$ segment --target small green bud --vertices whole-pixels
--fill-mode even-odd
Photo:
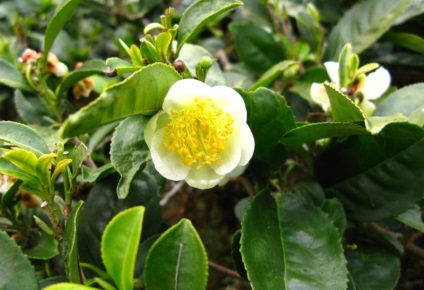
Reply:
[[[207,70],[208,69],[213,65],[214,61],[215,60],[208,56],[203,56],[199,61],[199,63],[202,68],[203,69]]]

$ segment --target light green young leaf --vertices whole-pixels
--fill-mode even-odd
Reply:
[[[120,123],[113,134],[110,153],[111,157],[111,162],[112,164],[121,176],[117,189],[117,194],[119,198],[125,198],[127,195],[133,178],[140,168],[141,164],[145,162],[150,152],[144,139],[144,128],[150,118],[140,115],[139,115],[129,117]]]
[[[229,10],[239,6],[243,5],[243,2],[236,0],[217,0],[213,1],[205,0],[198,0],[188,7],[183,14],[179,24],[178,37],[177,56],[185,43],[190,41],[194,39],[200,32],[209,20]]]
[[[149,251],[146,259],[144,275],[147,289],[152,290],[175,289],[175,290],[196,289],[201,290],[206,288],[208,271],[207,256],[205,249],[196,231],[190,221],[186,219],[182,219],[181,221],[166,231],[153,245]]]
[[[49,153],[51,152],[43,139],[39,134],[29,127],[25,125],[19,123],[7,121],[0,121],[0,140],[14,145],[21,148],[31,151],[38,156]]]
[[[357,105],[354,104],[352,100],[343,94],[339,91],[330,83],[326,82],[324,85],[328,95],[330,102],[332,115],[334,122],[355,122],[359,121],[361,122],[365,120],[365,118],[362,112]]]
[[[44,66],[47,62],[47,56],[57,36],[62,29],[65,24],[70,18],[82,0],[67,0],[60,5],[57,9],[46,30],[44,40],[44,49],[43,47],[44,55]]]
[[[77,235],[78,223],[82,207],[84,203],[83,201],[79,201],[72,209],[66,224],[63,238],[60,249],[65,268],[66,273],[68,278],[70,282],[77,283],[81,283],[80,270],[78,253],[77,244]]]
[[[141,206],[137,206],[121,212],[112,219],[105,229],[103,233],[101,245],[101,253],[104,264],[108,274],[110,275],[117,286],[121,290],[133,290],[133,279],[137,252],[141,237],[142,225],[145,208]]]
[[[21,90],[28,91],[33,91],[31,88],[27,83],[23,75],[22,74],[16,67],[4,60],[0,59],[0,84],[3,84],[7,86]]]
[[[56,180],[56,179],[61,172],[70,164],[71,164],[73,160],[71,159],[62,159],[56,164],[55,169],[52,175],[51,180]]]
[[[36,156],[33,152],[18,148],[10,151],[3,155],[3,158],[9,161],[23,171],[24,171],[34,176],[38,176],[37,175],[36,167],[38,160]]]
[[[51,154],[47,154],[40,156],[36,162],[35,167],[36,174],[42,183],[46,185],[50,183],[50,179],[51,173],[50,169],[52,160],[56,157],[56,153],[49,153]]]
[[[370,0],[357,2],[339,21],[329,34],[326,55],[325,59],[331,60],[336,60],[343,46],[347,43],[351,43],[353,48],[354,53],[359,54],[371,45],[395,23],[398,17],[402,15],[413,0]]]
[[[37,276],[30,262],[22,252],[21,248],[4,232],[0,230],[0,266],[2,270],[0,272],[0,289],[7,290],[13,290],[17,289],[22,290],[36,290],[40,288]]]
[[[274,195],[267,191],[263,191],[254,198],[243,219],[242,226],[241,247],[240,251],[251,284],[253,289],[269,290],[282,289],[298,290],[302,289],[327,290],[346,289],[347,277],[346,262],[344,258],[340,235],[333,223],[319,208],[313,205],[300,195],[289,193],[282,193]]]
[[[102,125],[137,114],[150,115],[161,109],[163,101],[170,87],[182,77],[177,73],[173,67],[160,63],[156,63],[142,68],[123,81],[106,89],[99,98],[77,112],[69,116],[61,129],[62,136],[67,137],[74,136],[88,132]]]
[[[388,116],[382,117],[377,117],[375,116],[366,118],[365,122],[366,130],[372,134],[377,134],[387,125],[391,123],[398,122],[408,122],[408,118],[402,115],[403,114],[396,113],[396,114]]]
[[[95,288],[79,284],[65,283],[64,282],[60,283],[54,284],[43,289],[46,290],[97,290],[99,289]]]

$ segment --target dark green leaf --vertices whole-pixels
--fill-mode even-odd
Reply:
[[[129,117],[120,123],[120,125],[116,128],[112,138],[110,154],[111,156],[111,162],[114,167],[121,176],[117,189],[117,194],[119,198],[125,198],[128,193],[130,185],[135,175],[140,168],[142,163],[146,162],[149,152],[147,145],[144,139],[144,128],[149,120],[146,116],[139,115]]]
[[[21,90],[28,91],[33,91],[26,81],[24,77],[20,71],[15,67],[11,64],[4,60],[0,59],[0,84],[3,84],[7,86]]]
[[[277,145],[282,136],[289,131],[296,127],[295,119],[290,107],[287,104],[285,99],[277,93],[269,89],[264,88],[260,88],[252,92],[237,91],[242,95],[245,102],[248,114],[248,124],[252,131],[255,141],[255,158],[261,159],[270,154]]]
[[[283,49],[275,40],[272,34],[266,31],[257,25],[248,23],[233,23],[228,27],[233,36],[236,49],[239,56],[243,62],[245,64],[256,73],[260,74],[265,72],[277,63],[285,59],[285,53]]]
[[[112,71],[116,70],[117,74],[120,75],[128,73],[132,73],[140,69],[141,68],[137,66],[133,66],[131,63],[116,57],[111,57],[113,58],[109,58],[106,60],[106,64],[110,67],[111,72]]]
[[[358,289],[364,290],[387,289],[394,289],[400,274],[400,265],[399,260],[396,255],[381,249],[373,248],[360,247],[355,250],[350,250],[346,252],[346,257],[348,261],[348,268],[354,282]]]
[[[41,103],[39,97],[33,96],[27,96],[29,97],[24,96],[20,90],[15,90],[14,100],[16,107],[17,113],[18,111],[19,116],[25,123],[34,125],[50,125],[46,122],[45,117],[51,117],[49,113],[46,109]]]
[[[422,195],[424,168],[424,138],[424,131],[418,126],[406,123],[392,123],[386,126],[378,135],[368,135],[352,136],[343,142],[339,142],[318,156],[315,162],[315,171],[316,177],[326,189],[328,193],[338,198],[343,204],[350,219],[362,221],[376,220],[395,216],[413,206],[418,198]]]
[[[341,236],[343,236],[344,230],[345,232],[347,220],[343,205],[342,204],[339,200],[333,198],[331,199],[325,199],[322,205],[321,206],[321,210],[327,213],[328,217],[332,220],[339,231]]]
[[[301,126],[294,129],[288,132],[282,137],[281,142],[285,145],[289,147],[293,147],[318,140],[320,139],[338,137],[346,137],[351,135],[355,135],[368,134],[365,128],[361,126],[351,123],[337,123],[327,122],[325,123],[314,123]]]
[[[59,33],[62,29],[65,24],[70,18],[82,0],[67,0],[60,5],[57,9],[55,14],[50,21],[45,33],[44,42],[44,48],[43,48],[45,56],[47,56],[55,40]],[[47,57],[44,57],[45,61],[47,61]]]
[[[125,80],[117,84],[106,89],[99,98],[69,117],[62,127],[62,136],[69,137],[85,133],[95,128],[113,121],[137,114],[150,115],[161,109],[163,101],[170,87],[182,77],[177,73],[173,67],[160,63],[156,63],[151,65],[144,67]]]
[[[146,288],[150,290],[176,289],[180,290],[187,289],[206,289],[207,278],[208,272],[207,255],[203,245],[196,231],[190,221],[186,219],[182,219],[181,221],[166,231],[153,245],[150,250],[146,259],[145,269],[144,273]]]
[[[0,272],[0,288],[4,290],[33,290],[40,289],[39,283],[34,270],[29,261],[22,252],[20,247],[4,232],[0,230],[0,266],[2,270]]]
[[[363,114],[357,105],[355,105],[351,99],[339,91],[330,84],[328,83],[324,83],[325,88],[327,92],[330,101],[331,107],[331,111],[334,122],[362,122],[365,118]]]
[[[92,75],[98,74],[103,75],[107,67],[105,61],[98,59],[93,59],[86,62],[80,67],[74,71],[70,73],[65,77],[56,93],[57,98],[60,98],[66,90],[79,81],[83,79]]]
[[[251,285],[255,289],[267,290],[286,289],[294,290],[301,289],[327,290],[346,289],[347,275],[346,263],[340,241],[340,235],[330,219],[318,208],[314,206],[299,195],[287,193],[273,195],[265,191],[255,197],[247,211],[242,223],[241,252]]]
[[[240,251],[241,230],[237,230],[235,234],[234,234],[232,238],[231,249],[231,257],[232,255],[234,265],[237,271],[240,275],[242,277],[246,279],[247,280],[248,279],[246,270],[243,263],[242,258]]]
[[[141,206],[137,206],[121,212],[113,218],[109,224],[107,225],[102,237],[101,250],[102,258],[108,274],[110,275],[117,286],[121,290],[133,290],[133,279],[137,252],[141,236],[143,218],[145,209]]]
[[[421,37],[415,34],[409,33],[404,33],[400,32],[398,33],[388,33],[388,34],[384,36],[382,40],[390,41],[400,46],[404,47],[422,54],[424,54],[424,38]]]
[[[208,21],[217,16],[229,10],[239,6],[243,5],[243,2],[236,0],[216,0],[212,1],[206,0],[197,0],[185,10],[179,23],[178,36],[178,40],[177,55],[184,44],[193,40],[197,36]]]
[[[415,206],[403,212],[396,217],[396,221],[397,220],[424,233],[424,223],[422,218],[422,214],[421,210],[419,206]]]
[[[25,253],[28,257],[32,259],[36,259],[47,260],[54,257],[59,254],[57,241],[55,240],[53,236],[47,234],[43,231],[41,231],[41,234],[38,241],[36,246],[30,249],[25,251]]]
[[[419,83],[411,85],[402,88],[389,95],[384,101],[379,104],[375,112],[375,116],[387,116],[395,114],[400,113],[409,118],[415,120],[411,120],[411,121],[421,126],[424,125],[424,95],[421,93],[424,89],[424,83]]]
[[[61,242],[61,249],[60,249],[67,276],[70,282],[77,283],[81,283],[80,270],[77,242],[77,235],[78,223],[80,216],[81,209],[84,203],[83,201],[79,201],[72,209],[70,214],[66,223],[63,239]]]
[[[331,59],[336,60],[341,50],[346,43],[351,43],[353,48],[354,53],[360,53],[376,42],[377,39],[386,32],[405,11],[412,0],[370,0],[357,2],[339,21],[336,26],[332,29],[328,38],[328,42],[326,55],[326,59]]]
[[[31,151],[38,156],[45,154],[50,153],[50,150],[41,136],[28,126],[18,123],[7,121],[0,121],[0,140],[14,145],[21,148]]]
[[[113,167],[111,163],[109,163],[94,169],[83,165],[82,168],[82,177],[84,182],[93,183],[99,178],[109,173],[114,172],[114,171]]]

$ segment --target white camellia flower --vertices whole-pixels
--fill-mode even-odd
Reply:
[[[145,139],[151,153],[152,160],[158,172],[166,178],[174,181],[185,180],[190,186],[201,189],[207,189],[226,182],[231,177],[240,175],[252,157],[255,145],[252,133],[246,122],[247,118],[247,113],[243,98],[234,90],[225,86],[219,86],[211,87],[202,82],[192,79],[185,79],[175,83],[168,92],[164,100],[163,109],[151,118],[145,128]]]
[[[387,90],[390,84],[391,80],[390,74],[385,68],[381,67],[369,74],[360,76],[357,79],[350,88],[340,88],[339,75],[339,63],[331,61],[324,63],[328,74],[333,84],[344,93],[360,95],[361,99],[357,104],[366,116],[371,116],[375,109],[375,105],[369,100],[376,100]],[[324,111],[328,111],[330,106],[330,102],[327,94],[324,85],[319,83],[313,83],[310,90],[312,100],[321,106]]]

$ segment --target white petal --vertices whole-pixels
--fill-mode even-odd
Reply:
[[[194,101],[196,97],[210,97],[211,91],[211,87],[200,81],[193,79],[182,79],[184,80],[177,81],[170,89],[165,97],[163,105],[163,108],[169,115],[173,109],[174,110],[188,109],[194,106]]]
[[[323,84],[317,83],[312,83],[310,91],[310,94],[313,101],[321,106],[324,111],[328,110],[330,106],[330,101],[325,88]]]
[[[239,139],[237,134],[233,134],[228,138],[225,150],[220,154],[221,159],[215,163],[211,164],[210,167],[219,175],[226,175],[239,165],[241,157],[241,144],[244,140]],[[237,128],[234,129],[237,130]]]
[[[226,175],[219,175],[215,173],[215,171],[208,166],[203,166],[202,168],[198,169],[195,168],[197,167],[193,167],[188,174],[185,180],[191,186],[200,189],[208,189],[213,187],[217,185],[225,176]]]
[[[177,181],[185,179],[187,175],[190,170],[190,167],[186,166],[181,160],[177,153],[170,151],[164,147],[163,143],[163,139],[165,128],[157,130],[151,142],[151,148],[150,148],[152,160],[154,164],[157,171],[164,177],[173,181]]]
[[[363,86],[361,90],[365,98],[370,100],[374,100],[378,98],[387,90],[390,85],[391,79],[390,75],[388,71],[382,67],[381,67],[374,72],[367,75]]]
[[[145,127],[144,132],[144,137],[147,144],[149,148],[151,148],[151,144],[154,136],[157,129],[166,126],[167,118],[169,117],[167,113],[162,111],[153,116],[148,122]]]
[[[330,61],[329,62],[325,62],[324,65],[326,68],[328,74],[332,82],[339,86],[340,81],[339,80],[339,64],[338,62]]]
[[[216,86],[212,88],[211,94],[213,97],[214,103],[225,111],[234,112],[232,115],[235,113],[239,120],[246,123],[247,118],[247,114],[246,107],[244,101],[240,95],[233,89],[225,86]]]
[[[247,167],[247,165],[244,166],[236,167],[233,171],[228,174],[220,181],[218,185],[224,185],[232,178],[240,176],[245,170]]]
[[[249,127],[245,122],[241,127],[240,130],[240,136],[239,140],[241,148],[241,157],[238,166],[243,166],[247,164],[249,162],[253,155],[255,146],[255,141],[252,133]]]

